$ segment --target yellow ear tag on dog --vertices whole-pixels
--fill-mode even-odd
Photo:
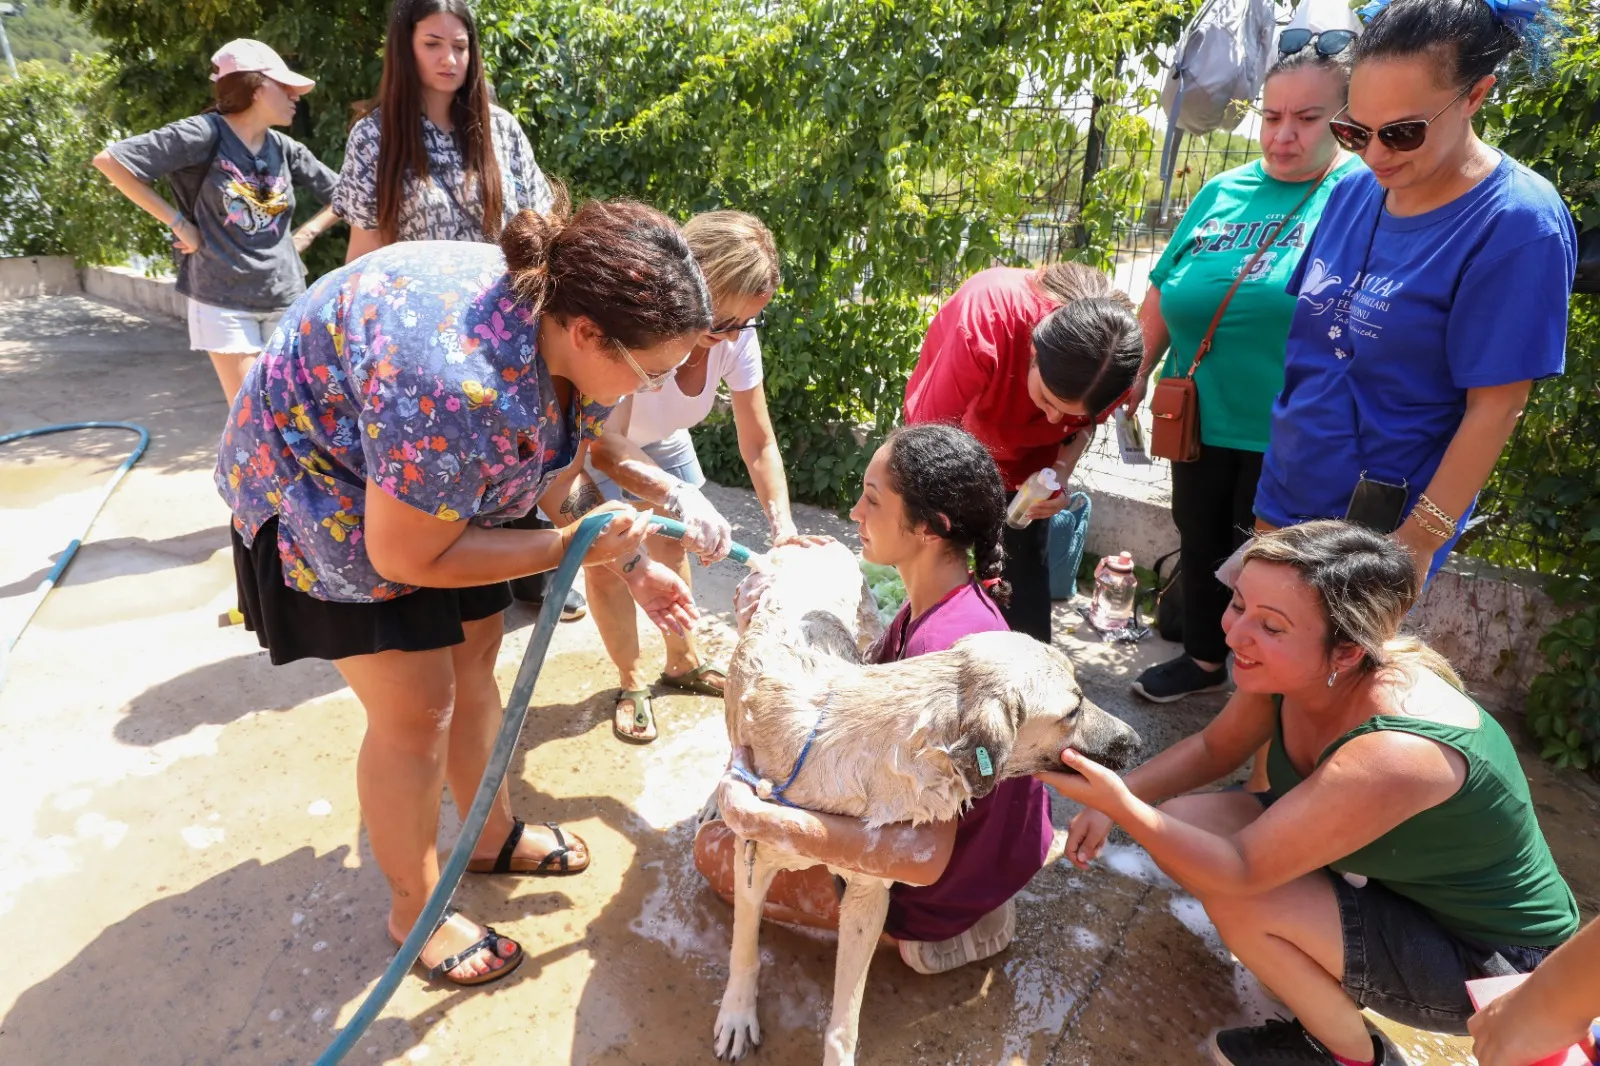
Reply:
[[[979,746],[976,750],[976,756],[980,772],[983,777],[989,777],[993,776],[993,765],[990,756],[985,747]]]

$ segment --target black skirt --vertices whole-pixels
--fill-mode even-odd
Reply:
[[[505,610],[513,602],[508,582],[454,589],[423,588],[391,600],[375,602],[335,602],[318,599],[286,583],[278,550],[278,519],[274,516],[258,530],[251,546],[246,547],[237,530],[231,532],[239,604],[246,628],[255,634],[275,666],[306,658],[333,660],[385,651],[425,651],[454,646],[464,641],[463,623],[484,619]]]

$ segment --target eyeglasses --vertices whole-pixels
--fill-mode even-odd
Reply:
[[[1403,120],[1386,124],[1375,130],[1350,120],[1340,120],[1337,116],[1329,122],[1330,129],[1337,142],[1352,152],[1361,153],[1368,147],[1374,134],[1383,145],[1396,152],[1411,152],[1421,147],[1425,142],[1428,128],[1432,122],[1472,90],[1470,85],[1428,119]],[[1344,114],[1348,106],[1337,113]]]
[[[624,360],[640,379],[641,385],[640,391],[658,392],[688,359],[688,354],[668,369],[655,374],[647,373],[633,357],[629,349],[614,337],[610,339],[621,353]]]
[[[745,330],[759,330],[765,326],[765,316],[763,311],[751,319],[741,322],[736,319],[730,319],[720,324],[714,324],[708,332],[717,335],[741,332]]]
[[[1301,27],[1283,30],[1278,39],[1278,53],[1285,56],[1297,54],[1314,42],[1316,54],[1326,58],[1337,56],[1347,48],[1356,37],[1356,32],[1348,30],[1331,30],[1316,32]]]

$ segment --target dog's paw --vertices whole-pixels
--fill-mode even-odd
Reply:
[[[754,993],[735,992],[731,987],[725,995],[714,1027],[714,1046],[717,1057],[731,1062],[740,1059],[743,1055],[759,1046],[761,1038]]]

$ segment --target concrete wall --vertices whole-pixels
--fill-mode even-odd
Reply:
[[[71,256],[49,257],[0,257],[0,300],[81,293],[135,310],[185,320],[187,316],[186,298],[177,293],[173,277],[147,277],[138,271],[124,267],[76,267]]]
[[[88,267],[81,271],[82,291],[93,297],[149,313],[159,314],[183,320],[187,318],[187,299],[176,292],[173,277],[149,278],[137,271],[123,267]]]
[[[80,291],[78,275],[72,258],[65,256],[45,257],[0,257],[0,299],[11,299],[68,294]]]
[[[1537,574],[1494,567],[1468,556],[1455,554],[1437,574],[1412,614],[1410,627],[1450,660],[1476,697],[1499,710],[1519,710],[1529,684],[1547,665],[1535,646],[1549,625],[1560,617]],[[1072,487],[1090,493],[1093,509],[1086,551],[1102,556],[1128,550],[1141,565],[1149,566],[1161,555],[1178,547],[1178,535],[1170,516],[1170,466],[1164,462],[1140,467],[1128,466],[1098,442],[1075,474]]]

